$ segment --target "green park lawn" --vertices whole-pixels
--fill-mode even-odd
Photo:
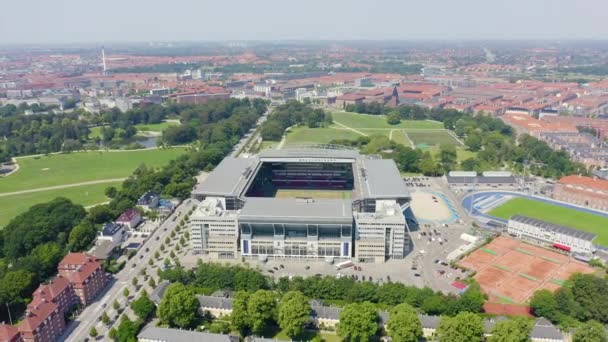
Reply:
[[[430,120],[403,120],[400,124],[394,125],[389,125],[386,121],[386,117],[383,115],[373,115],[354,113],[333,111],[332,114],[334,122],[356,129],[362,128],[373,129],[396,129],[400,128],[405,129],[444,129],[443,123]]]
[[[572,209],[546,203],[540,202],[525,198],[513,198],[502,205],[488,212],[489,215],[504,219],[508,219],[512,216],[517,214],[527,216],[556,224],[562,225],[597,234],[597,238],[593,242],[601,245],[608,246],[608,230],[605,229],[608,227],[608,218]]]
[[[169,149],[155,149],[118,152],[107,152],[101,151],[81,152],[65,154],[54,154],[46,156],[16,158],[20,168],[17,172],[9,176],[0,178],[0,193],[9,192],[90,181],[127,177],[141,164],[158,167],[166,164],[184,152],[184,148],[173,148]]]
[[[172,121],[166,122],[167,121],[156,124],[141,124],[135,125],[136,129],[140,131],[161,132],[168,128],[168,127],[180,125],[176,122]]]
[[[461,146],[460,142],[455,139],[447,130],[427,131],[418,131],[406,130],[406,132],[415,145],[436,145],[447,144],[452,145]]]
[[[52,190],[0,197],[0,230],[14,217],[26,211],[35,204],[47,202],[57,197],[65,197],[75,202],[84,206],[88,206],[104,202],[108,200],[104,194],[104,190],[108,187],[113,186],[119,188],[122,182],[111,182],[107,183],[81,186],[66,188],[58,190]]]

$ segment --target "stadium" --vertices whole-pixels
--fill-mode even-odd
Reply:
[[[195,187],[191,196],[202,202],[190,218],[191,239],[194,250],[214,258],[257,257],[261,259],[271,257],[354,259],[360,262],[383,262],[388,259],[402,259],[409,250],[409,236],[403,211],[408,207],[411,198],[394,161],[360,154],[354,149],[330,145],[293,146],[278,150],[265,150],[256,155],[225,158],[207,178]]]

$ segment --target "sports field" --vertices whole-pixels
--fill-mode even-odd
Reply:
[[[173,121],[168,121],[170,122],[163,122],[156,124],[141,124],[135,125],[138,131],[162,132],[163,131],[167,128],[169,127],[178,125],[178,123]]]
[[[554,291],[561,287],[573,273],[593,273],[594,269],[587,265],[571,259],[565,255],[535,246],[526,244],[514,239],[501,236],[484,246],[476,250],[459,262],[460,266],[477,271],[475,279],[489,296],[490,301],[512,303],[524,303],[537,290],[546,289]]]
[[[383,115],[373,115],[333,111],[332,113],[333,119],[336,124],[341,124],[356,129],[360,128],[375,129],[440,129],[444,128],[443,123],[437,121],[427,120],[402,120],[400,124],[394,125],[389,125],[386,121],[386,117]]]
[[[306,198],[329,199],[350,199],[352,195],[351,191],[339,190],[319,190],[297,189],[278,189],[275,195],[276,198]]]
[[[608,246],[608,217],[605,217],[569,208],[542,202],[532,200],[527,198],[518,197],[512,199],[497,207],[489,211],[488,215],[507,220],[512,216],[517,214],[527,216],[556,224],[562,225],[597,234],[597,238],[593,242],[601,245]]]
[[[141,164],[152,166],[161,166],[167,164],[171,160],[184,153],[184,148],[173,148],[169,149],[156,149],[113,152],[106,152],[98,151],[63,154],[54,154],[46,156],[16,158],[20,169],[15,173],[6,177],[0,177],[0,193],[10,192],[91,181],[127,177]]]
[[[0,229],[6,225],[12,218],[25,211],[34,204],[47,202],[59,196],[68,198],[81,205],[88,206],[108,201],[104,194],[104,190],[108,187],[113,186],[119,188],[122,182],[111,182],[109,183],[87,185],[56,190],[43,191],[3,197],[0,197]]]
[[[462,144],[457,140],[449,133],[445,130],[429,131],[421,131],[405,130],[409,138],[413,141],[415,145],[428,145],[426,146],[446,144],[459,146]]]
[[[355,140],[362,136],[350,130],[329,128],[316,128],[312,129],[304,126],[291,128],[287,134],[286,139],[286,144],[326,144],[333,140],[340,139]]]

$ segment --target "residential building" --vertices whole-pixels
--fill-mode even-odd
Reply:
[[[124,232],[124,227],[122,224],[110,222],[103,225],[102,229],[99,233],[98,240],[105,241],[111,241],[113,245],[117,245],[122,242],[125,231]]]
[[[138,211],[132,208],[124,212],[119,218],[115,220],[115,223],[123,225],[127,227],[132,230],[133,229],[142,221],[142,217]]]
[[[83,306],[87,305],[104,289],[108,282],[108,277],[104,271],[101,264],[93,256],[83,253],[69,253],[63,258],[58,267],[59,275],[68,279],[72,285],[77,296]]]
[[[5,324],[0,324],[0,341],[5,342],[21,342],[22,340],[21,335],[17,327],[11,325]]]
[[[46,302],[57,304],[59,312],[64,316],[67,315],[78,301],[73,288],[67,278],[59,276],[57,276],[49,282],[45,284],[41,284],[32,296],[32,300],[28,305],[28,309],[32,310],[40,304]]]
[[[27,342],[42,342],[55,341],[63,332],[65,328],[65,322],[63,314],[59,309],[58,305],[52,302],[42,301],[36,305],[28,308],[24,318],[17,327],[21,335],[22,341]]]
[[[157,208],[159,204],[160,198],[160,196],[156,193],[152,191],[148,191],[143,195],[139,198],[136,205],[141,208],[145,211],[149,211]]]
[[[234,336],[194,331],[168,328],[156,327],[149,323],[137,336],[139,342],[179,342],[194,341],[217,342],[239,342],[239,336]]]
[[[556,248],[570,252],[585,254],[591,254],[595,250],[592,242],[596,235],[592,233],[582,231],[520,215],[514,215],[509,220],[507,230],[509,234],[519,238],[527,239],[548,244]]]
[[[571,203],[578,205],[606,211],[608,211],[608,180],[600,179],[596,179],[589,177],[574,175],[562,177],[555,185],[553,192],[553,198],[559,200]]]

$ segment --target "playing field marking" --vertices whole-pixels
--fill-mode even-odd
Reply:
[[[524,273],[519,273],[519,275],[523,277],[532,281],[537,281],[537,278]]]
[[[366,134],[351,127],[345,125],[339,122],[334,120],[334,123],[339,125],[354,132],[363,136],[368,136],[368,134]]]
[[[392,129],[391,128],[389,135],[389,140],[393,141],[392,140],[392,138],[394,130]]]
[[[481,250],[489,254],[496,256],[497,254],[496,252],[486,248],[481,248]]]
[[[548,257],[544,256],[541,256],[542,259],[552,262],[552,263],[561,264],[558,260]]]
[[[461,146],[464,146],[465,145],[463,141],[461,141],[459,137],[452,131],[451,130],[447,130],[448,134],[450,134],[454,139],[459,142]]]
[[[531,252],[524,249],[518,248],[515,249],[515,250],[524,254],[530,255],[533,256],[535,255]]]
[[[500,299],[509,303],[514,303],[514,300],[506,296],[498,294],[499,293],[494,292],[493,295]]]
[[[401,130],[401,132],[402,132],[409,143],[411,147],[415,149],[416,147],[416,146],[413,141],[412,141],[408,135],[405,130]]]
[[[123,181],[127,178],[115,178],[113,179],[106,179],[90,181],[68,184],[39,188],[23,190],[19,191],[11,192],[0,193],[0,197],[4,197],[8,196],[25,194],[30,193],[43,191],[64,189],[65,188],[78,187],[78,186],[99,184],[115,182]]]
[[[511,270],[507,267],[500,265],[497,264],[493,265],[493,266],[499,269],[507,272],[511,272]]]

